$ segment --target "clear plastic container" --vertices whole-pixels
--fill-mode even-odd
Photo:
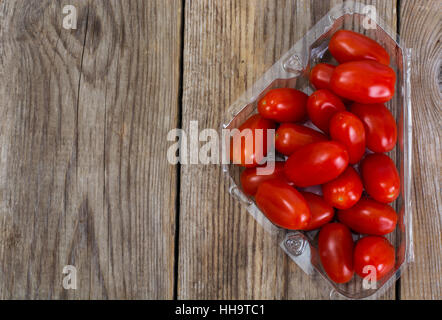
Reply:
[[[396,266],[391,273],[378,281],[376,289],[365,289],[361,278],[355,275],[348,284],[336,284],[329,280],[320,263],[316,238],[318,231],[307,232],[284,230],[272,224],[258,208],[253,199],[245,195],[241,190],[239,179],[242,169],[234,165],[223,165],[231,195],[247,207],[248,211],[267,232],[278,235],[283,239],[280,246],[301,269],[308,275],[319,272],[324,280],[330,284],[330,298],[344,297],[352,299],[377,298],[399,278],[404,267],[413,260],[411,196],[412,127],[411,116],[410,82],[411,52],[400,41],[398,35],[379,18],[368,20],[374,18],[363,4],[348,1],[343,4],[334,7],[301,39],[250,88],[235,102],[229,107],[222,124],[222,129],[238,128],[248,117],[257,112],[257,101],[273,88],[288,87],[295,88],[310,94],[314,89],[309,85],[308,76],[311,68],[319,62],[327,62],[337,64],[328,51],[328,43],[332,35],[339,29],[351,30],[362,33],[377,41],[387,50],[391,58],[390,66],[397,72],[396,92],[393,99],[386,104],[395,117],[398,127],[398,145],[388,154],[395,162],[401,176],[401,194],[392,205],[399,215],[398,225],[395,231],[387,236],[396,249]],[[309,191],[320,194],[320,188],[310,188]],[[369,30],[363,27],[369,25],[376,27]],[[360,236],[354,235],[355,240]]]

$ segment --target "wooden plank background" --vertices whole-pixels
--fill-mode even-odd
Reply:
[[[0,2],[1,32],[1,138],[0,194],[1,198],[0,241],[0,298],[128,298],[172,298],[174,285],[175,208],[178,170],[164,161],[168,146],[165,139],[168,131],[179,126],[179,91],[181,42],[181,1],[18,1],[4,1]],[[78,10],[78,29],[70,31],[62,29],[62,7],[67,4],[73,4]],[[77,290],[63,290],[63,267],[68,264],[77,266]]]
[[[413,115],[413,173],[414,177],[413,192],[413,212],[415,261],[406,272],[400,283],[400,299],[442,299],[442,228],[442,197],[440,189],[441,184],[442,126],[442,88],[441,84],[442,58],[442,1],[401,1],[400,35],[413,52],[412,93]]]
[[[188,131],[190,120],[198,120],[200,128],[218,128],[226,108],[331,8],[344,1],[270,0],[216,0],[56,1],[2,0],[0,4],[0,252],[0,299],[46,299],[50,298],[85,299],[329,299],[329,290],[317,276],[309,278],[277,247],[278,239],[267,234],[227,192],[219,165],[171,166],[166,160],[168,130],[181,127]],[[361,2],[375,5],[381,18],[413,48],[413,74],[414,166],[413,205],[416,261],[382,299],[442,298],[442,291],[440,163],[441,147],[440,133],[441,115],[440,64],[442,59],[440,18],[442,14],[440,0],[411,1],[366,0]],[[62,28],[62,7],[67,4],[75,5],[78,12],[78,29],[69,31]],[[77,266],[78,290],[66,290],[62,288],[63,267],[69,264]]]

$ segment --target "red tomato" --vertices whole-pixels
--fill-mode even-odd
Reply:
[[[347,111],[342,111],[334,114],[329,123],[329,128],[331,139],[340,142],[345,146],[349,154],[349,164],[357,164],[362,158],[365,152],[365,132],[364,125],[358,117]]]
[[[297,122],[305,119],[306,113],[306,107],[308,96],[304,93],[298,90],[291,88],[278,88],[270,91],[258,102],[258,112],[265,118],[274,120],[278,122]]]
[[[360,171],[364,187],[367,193],[374,199],[383,203],[389,203],[394,201],[398,196],[400,192],[400,180],[398,172],[394,163],[389,157],[383,154],[370,154],[360,163]]]
[[[379,280],[389,273],[395,267],[395,250],[388,240],[383,237],[375,236],[368,236],[359,240],[356,244],[354,251],[354,268],[356,273],[363,278],[370,274],[370,269],[367,269],[364,273],[364,267],[369,266],[373,266],[376,270],[376,279]]]
[[[329,43],[329,48],[330,52],[339,63],[343,63],[351,61],[366,60],[374,60],[385,65],[389,65],[390,57],[386,50],[379,44],[375,41],[362,34],[347,30],[338,30],[332,37]]]
[[[285,155],[291,155],[295,151],[301,147],[315,142],[326,141],[328,140],[327,136],[319,132],[308,127],[296,124],[290,123],[284,123],[277,129],[275,139],[275,147],[277,151]]]
[[[302,195],[293,187],[283,180],[279,179],[273,179],[261,183],[258,188],[255,199],[258,206],[272,223],[283,228],[291,230],[297,230],[306,228],[309,224],[311,219],[311,213],[306,201]]]
[[[306,192],[301,192],[301,194],[307,202],[311,213],[311,220],[308,226],[302,230],[308,231],[312,230],[317,229],[329,222],[333,219],[334,215],[334,209],[320,196],[312,193]]]
[[[332,141],[327,141],[310,144],[299,149],[290,156],[286,162],[284,170],[287,178],[299,187],[306,187],[325,183],[334,179],[342,173],[346,168],[348,164],[348,153],[342,144]]]
[[[314,92],[308,99],[307,106],[307,110],[309,117],[315,126],[328,134],[329,128],[329,122],[332,116],[337,112],[346,110],[345,106],[339,97],[334,94],[330,91],[325,89],[321,89]]]
[[[259,184],[265,181],[277,178],[285,179],[284,170],[283,172],[284,166],[284,162],[280,161],[274,163],[275,167],[273,173],[266,175],[259,175],[257,172],[257,168],[248,168],[243,171],[240,178],[242,189],[245,194],[252,196],[256,194]]]
[[[239,128],[239,133],[234,134],[231,140],[230,147],[230,159],[235,164],[246,167],[255,167],[262,163],[264,158],[267,154],[267,130],[276,128],[276,124],[271,120],[265,119],[257,113],[245,121]],[[263,129],[262,141],[260,141],[255,137],[256,129]],[[242,134],[246,138],[240,138]]]
[[[313,67],[310,73],[310,81],[316,90],[325,89],[330,89],[330,80],[333,72],[335,68],[335,66],[325,63],[320,63]]]
[[[385,235],[394,231],[397,223],[397,215],[394,209],[387,204],[380,203],[371,199],[363,198],[354,206],[346,210],[338,210],[338,220],[357,233],[373,235]]]
[[[326,201],[331,205],[336,208],[341,209],[346,209],[350,208],[356,204],[360,200],[363,190],[363,185],[361,180],[357,172],[353,167],[349,166],[343,173],[334,180],[331,181],[322,185],[323,196]]]
[[[350,111],[356,115],[364,124],[366,135],[366,144],[367,148],[374,152],[381,153],[390,151],[395,147],[397,140],[397,128],[395,120],[390,111],[386,108],[384,104],[365,104],[355,103],[350,107]]]
[[[347,99],[365,104],[386,102],[392,99],[395,89],[396,75],[393,69],[375,61],[367,60],[362,61],[355,61],[343,63],[335,68],[330,83],[332,91],[338,95]]]
[[[336,283],[345,283],[350,281],[354,274],[353,263],[353,245],[354,247],[352,236],[348,228],[344,225],[340,223],[331,223],[322,227],[319,233],[318,242],[319,255],[323,267],[329,278]]]

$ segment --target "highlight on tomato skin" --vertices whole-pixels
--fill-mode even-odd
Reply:
[[[392,99],[395,93],[396,75],[395,71],[389,67],[373,60],[361,60],[348,62],[338,65],[333,72],[330,82],[330,87],[335,94],[341,97],[357,102],[365,104],[378,103],[384,103]]]
[[[329,123],[332,116],[336,113],[340,111],[345,111],[346,109],[341,99],[332,92],[326,89],[316,90],[308,99],[307,104],[307,112],[309,117],[314,125],[324,132],[329,134]]]
[[[327,224],[320,229],[318,240],[318,250],[321,263],[326,273],[331,280],[336,283],[348,283],[352,278],[354,273],[353,260],[353,252],[354,242],[350,231],[344,224],[335,222]]]
[[[334,141],[327,141],[325,142],[319,142],[310,144],[303,147],[294,152],[286,161],[284,170],[285,174],[289,181],[293,182],[296,187],[306,187],[324,184],[336,178],[347,168],[349,159],[348,152],[342,144]]]
[[[340,30],[335,32],[329,43],[329,51],[339,63],[343,63],[351,61],[366,60],[373,60],[388,66],[390,63],[390,57],[387,51],[378,43],[374,40],[362,34],[348,30]]]
[[[316,142],[325,141],[329,140],[327,136],[322,133],[311,128],[305,126],[292,123],[284,123],[279,126],[276,132],[275,139],[275,146],[276,150],[284,155],[288,156],[300,148],[306,145]]]
[[[311,213],[307,203],[303,196],[295,188],[291,186],[285,181],[281,179],[272,179],[261,183],[258,188],[255,198],[258,207],[272,223],[280,227],[290,230],[301,230],[305,228],[309,225],[311,218]]]
[[[325,201],[334,207],[338,209],[348,209],[354,206],[360,199],[362,195],[363,191],[363,186],[362,181],[359,175],[353,167],[348,166],[346,170],[340,175],[335,179],[322,185],[322,190]]]
[[[338,220],[346,225],[355,232],[370,235],[378,235],[380,236],[388,234],[394,231],[396,227],[398,219],[398,216],[396,212],[390,205],[378,202],[372,199],[366,198],[362,198],[357,204],[350,208],[345,210],[338,210]]]
[[[400,193],[400,186],[401,186],[399,174],[393,161],[386,155],[377,153],[366,156],[360,163],[360,170],[363,183],[366,192],[375,200],[382,203],[390,203],[397,199]]]
[[[328,204],[322,197],[313,193],[307,192],[301,192],[301,196],[302,195],[306,201],[309,207],[311,214],[311,220],[308,226],[302,230],[309,231],[317,229],[326,224],[330,222],[333,218],[335,213],[333,207]]]
[[[258,111],[264,118],[280,122],[295,122],[304,121],[306,117],[306,107],[308,96],[303,92],[293,88],[277,88],[269,91],[258,103]]]
[[[272,129],[276,129],[276,123],[271,120],[263,118],[260,114],[255,114],[248,118],[238,129],[230,140],[230,158],[231,162],[243,167],[256,167],[263,162],[268,150],[267,140],[268,130]],[[256,133],[257,128],[263,130],[262,141],[258,141]],[[240,137],[243,133],[244,138]]]
[[[395,146],[397,142],[398,132],[396,122],[392,114],[384,104],[367,104],[353,103],[350,107],[350,111],[354,114],[363,122],[366,135],[366,145],[369,150],[378,153],[385,153],[391,151]]]
[[[340,142],[345,146],[349,154],[349,164],[357,164],[362,158],[365,153],[366,147],[366,139],[364,125],[358,117],[351,113],[346,111],[342,111],[334,114],[330,121],[329,125],[330,135],[332,140]]]
[[[284,161],[278,161],[274,163],[274,170],[272,174],[266,175],[260,175],[256,172],[258,167],[252,168],[246,168],[241,174],[240,178],[242,189],[245,194],[253,197],[256,193],[260,184],[265,181],[277,178],[285,179],[284,170]]]
[[[355,245],[353,263],[356,274],[362,278],[366,277],[370,272],[370,267],[373,268],[376,273],[376,280],[378,281],[384,277],[394,269],[395,263],[395,248],[386,238],[379,236],[367,236],[360,239]],[[363,269],[367,267],[367,270]]]
[[[309,79],[311,83],[316,90],[325,89],[330,90],[330,82],[332,74],[335,68],[336,67],[332,65],[327,63],[320,63],[313,67],[310,73]]]

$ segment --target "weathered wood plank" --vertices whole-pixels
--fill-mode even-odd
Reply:
[[[179,65],[180,57],[181,1],[1,1],[0,6],[0,54],[1,140],[0,185],[1,206],[0,233],[0,298],[173,298],[174,239],[175,225],[176,169],[165,162],[167,148],[166,133],[178,125]],[[62,28],[62,9],[65,4],[75,5],[78,13],[78,29],[69,31]],[[77,267],[77,290],[62,289],[63,267],[69,264]]]
[[[1,197],[0,267],[0,294],[2,298],[49,298],[62,294],[62,268],[69,263],[66,256],[69,251],[71,240],[66,231],[74,225],[68,218],[68,211],[72,211],[72,219],[77,219],[77,210],[70,199],[76,199],[72,189],[75,176],[76,146],[76,123],[77,94],[83,45],[86,27],[87,2],[77,6],[78,14],[77,30],[61,32],[61,6],[50,6],[50,1],[3,1],[0,5],[1,19],[1,98],[2,102],[1,137],[2,160],[1,165]]]
[[[298,298],[317,299],[328,299],[330,290],[320,279],[310,278],[279,249],[279,239],[266,233],[240,205],[230,197],[224,184],[224,178],[219,166],[183,165],[181,169],[180,221],[178,297],[184,299],[215,299],[219,298],[234,299],[294,299]],[[185,11],[183,118],[183,127],[188,133],[190,120],[198,120],[200,128],[218,128],[224,113],[228,106],[286,51],[334,5],[343,1],[187,1]],[[369,4],[375,4],[379,13],[392,28],[396,29],[396,1],[365,1]],[[385,298],[394,298],[394,286],[386,293]]]
[[[441,2],[437,0],[429,1],[416,1],[402,0],[401,4],[400,17],[400,34],[406,46],[412,48],[412,78],[413,140],[413,175],[413,216],[414,248],[415,262],[411,264],[401,279],[400,299],[442,299],[442,259],[441,254],[442,250],[441,225],[442,202],[440,188],[441,156],[442,152],[441,143],[442,101],[441,97],[442,93],[439,85],[442,54],[442,27],[440,19],[442,15],[442,9]]]

